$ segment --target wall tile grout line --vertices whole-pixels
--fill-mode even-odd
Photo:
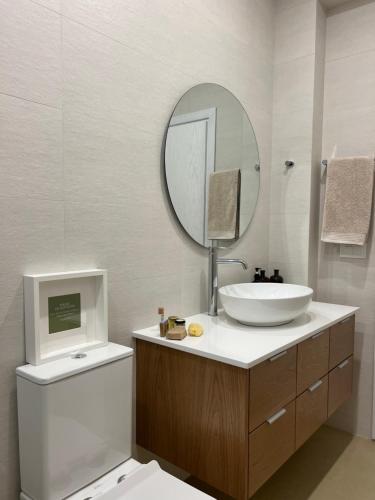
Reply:
[[[73,18],[61,12],[60,16],[64,19],[81,26],[88,30],[104,37],[127,48],[127,49],[132,51],[136,54],[140,54],[156,61],[164,66],[169,68],[169,64],[165,59],[161,58],[155,58],[154,55],[151,57],[149,52],[140,50],[132,45],[129,45],[118,39],[105,33],[102,31],[84,23]],[[175,71],[180,74],[186,76],[190,77],[195,75],[188,72],[182,71],[176,68]],[[205,17],[208,22],[214,26],[218,26],[214,22]],[[250,45],[245,45],[246,50],[253,49]],[[28,1],[34,2],[34,0],[30,0]]]
[[[36,0],[29,0],[30,2],[48,10],[49,11],[54,13],[58,15],[61,15],[61,12],[45,5],[46,4],[41,3]]]
[[[375,52],[375,47],[370,49],[365,50],[361,50],[354,53],[339,57],[330,59],[326,59],[325,64],[326,62],[326,66],[331,63],[338,61],[347,59],[349,58],[358,56],[364,54],[368,54],[374,52]]]
[[[287,6],[280,8],[279,9],[277,13],[279,14],[282,12],[293,9],[305,4],[312,3],[312,0],[305,0],[302,2],[296,2],[295,4]]]
[[[23,97],[0,91],[0,95],[6,96],[12,98],[17,99],[28,102],[34,104],[44,106],[49,108],[54,109],[58,111],[61,111],[61,108],[59,107],[48,104]]]
[[[278,62],[274,62],[273,64],[274,68],[276,68],[282,65],[288,64],[293,62],[301,60],[307,57],[315,56],[316,55],[316,51],[312,51],[314,52],[309,53],[290,59]]]
[[[375,111],[375,104],[370,106],[355,106],[357,105],[348,106],[346,103],[345,105],[339,106],[336,107],[336,111],[338,108],[340,112],[354,112],[352,111],[359,112],[366,111],[371,112]],[[332,120],[336,120],[336,118],[331,116],[332,117],[326,118],[328,117],[323,117],[323,123],[326,124],[330,122]]]
[[[138,50],[138,49],[130,45],[125,44],[124,42],[117,39],[106,34],[101,31],[83,23],[63,14],[60,15],[63,21],[65,19],[90,31],[106,38],[118,44],[139,55],[145,56],[156,61],[166,67],[169,67],[167,62],[162,59],[151,57],[147,51]],[[182,75],[187,76],[193,76],[190,74],[182,71],[178,69],[175,69],[176,72]]]

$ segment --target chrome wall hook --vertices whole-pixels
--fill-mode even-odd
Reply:
[[[324,159],[325,160],[322,160],[320,164],[321,168],[321,179],[323,179],[323,178],[326,173],[328,165],[328,160]]]

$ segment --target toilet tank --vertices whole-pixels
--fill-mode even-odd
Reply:
[[[132,349],[110,343],[106,346],[83,353],[83,357],[73,355],[37,366],[27,365],[17,368],[17,391],[21,482],[22,491],[34,500],[60,500],[77,491],[126,460],[131,457],[132,399]]]

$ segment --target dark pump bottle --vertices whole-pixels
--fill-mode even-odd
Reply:
[[[279,274],[279,269],[275,269],[274,272],[275,273],[271,276],[270,281],[274,283],[283,283],[284,281],[283,277]]]
[[[261,271],[260,269],[260,282],[268,282],[270,281],[268,277],[267,277],[265,273],[266,273],[266,271],[262,269]]]
[[[260,280],[260,268],[256,267],[255,270],[255,272],[253,282],[259,282]]]

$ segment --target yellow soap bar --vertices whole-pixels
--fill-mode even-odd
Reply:
[[[198,337],[202,335],[203,333],[203,326],[198,323],[191,323],[188,328],[188,334],[191,336]]]

